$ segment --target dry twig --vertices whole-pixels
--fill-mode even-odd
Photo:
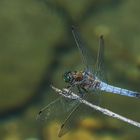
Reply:
[[[127,118],[113,112],[105,108],[100,107],[100,106],[95,105],[83,99],[76,94],[72,92],[69,92],[69,90],[65,88],[61,90],[51,85],[51,88],[56,92],[62,96],[66,98],[72,99],[73,101],[73,99],[77,100],[82,103],[94,109],[95,110],[99,111],[104,114],[111,117],[116,118],[125,122],[132,125],[136,126],[140,128],[140,123]]]

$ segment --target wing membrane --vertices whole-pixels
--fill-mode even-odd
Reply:
[[[77,106],[79,102],[76,100],[67,100],[67,99],[63,97],[59,97],[53,101],[43,108],[41,109],[37,115],[36,119],[42,122],[42,124],[43,126],[46,122],[47,124],[51,121],[55,121],[54,120],[62,122],[66,119],[69,114],[70,111],[71,113],[73,109]]]
[[[60,105],[61,99],[61,97],[58,97],[57,99],[53,101],[43,108],[41,109],[37,115],[37,120],[42,120],[40,121],[47,120],[48,121],[51,117],[49,116],[53,115],[56,116],[54,115],[55,111],[55,105],[56,107],[59,103]]]
[[[102,34],[99,38],[99,45],[97,57],[96,64],[96,71],[95,69],[96,73],[95,73],[97,77],[104,81],[107,81],[106,73],[106,69],[104,63],[104,39]]]
[[[83,42],[81,42],[80,36],[76,30],[76,29],[73,25],[72,28],[72,33],[77,46],[81,55],[82,61],[85,67],[85,70],[89,71],[93,71],[93,63],[94,63],[92,58],[88,51],[87,50],[83,45]],[[91,63],[92,61],[92,65]]]
[[[103,35],[101,35],[99,39],[99,47],[97,56],[96,69],[97,74],[101,71],[104,59],[104,42]]]
[[[71,130],[73,130],[79,125],[77,125],[79,121],[88,116],[93,116],[94,114],[94,113],[93,109],[92,109],[88,107],[87,107],[83,104],[78,101],[77,102],[77,103],[73,108],[66,118],[65,119],[60,128],[60,130],[58,136],[61,137]],[[85,93],[84,97],[83,98],[91,102],[92,103],[97,105],[99,102],[98,94],[99,95],[97,92],[95,94],[91,93]]]
[[[72,130],[73,123],[75,122],[75,118],[72,122],[72,118],[71,120],[72,116],[76,117],[74,115],[80,106],[81,103],[78,103],[72,110],[62,124],[60,128],[60,130],[58,136],[61,137],[67,133],[71,128]]]

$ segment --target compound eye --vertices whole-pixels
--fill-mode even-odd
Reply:
[[[69,72],[65,72],[64,75],[64,81],[68,83],[72,82],[71,81],[71,77],[72,79],[71,75],[71,71],[67,71]]]
[[[70,77],[69,76],[65,76],[64,79],[65,82],[70,82]]]
[[[70,82],[71,78],[69,75],[69,73],[65,73],[64,76],[64,81],[66,82]]]

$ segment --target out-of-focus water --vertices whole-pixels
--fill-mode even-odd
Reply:
[[[115,1],[107,0],[103,1],[97,0],[78,0],[74,2],[62,0],[63,1],[40,0],[36,1],[9,0],[1,0],[0,3],[0,140],[55,140],[60,139],[57,135],[60,125],[60,118],[57,120],[53,120],[50,122],[40,122],[36,121],[36,116],[39,110],[51,101],[56,98],[57,95],[51,90],[49,84],[51,83],[60,88],[65,86],[62,76],[65,71],[70,70],[81,70],[81,61],[79,53],[71,33],[71,25],[76,25],[87,48],[93,54],[93,58],[96,58],[98,47],[98,38],[100,34],[104,34],[105,44],[105,63],[109,83],[114,85],[133,90],[140,91],[139,87],[140,71],[140,30],[139,26],[140,12],[139,6],[140,2],[138,0],[134,1],[129,0],[125,1]],[[88,117],[82,121],[78,122],[77,129],[61,138],[63,140],[75,139],[86,140],[96,139],[99,140],[119,140],[136,140],[140,139],[139,128],[135,127],[114,119],[112,119],[95,112],[92,117]],[[117,95],[103,94],[101,96],[101,106],[105,107],[115,112],[140,122],[140,113],[139,109],[140,103],[139,99],[134,99]],[[62,111],[58,110],[58,114]]]

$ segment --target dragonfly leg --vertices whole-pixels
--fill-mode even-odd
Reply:
[[[65,94],[70,95],[72,91],[71,89],[76,85],[72,84],[67,86],[66,85],[66,89],[68,89],[68,92]],[[73,100],[75,100],[74,98]],[[65,92],[65,91],[64,90],[64,92]],[[66,98],[66,100],[67,100],[67,99]],[[69,100],[69,99],[68,98],[68,100]]]
[[[85,91],[85,89],[84,89],[79,86],[77,86],[81,99],[84,95]],[[84,91],[84,92],[83,93],[83,91]]]
[[[71,89],[75,86],[73,85],[68,85],[66,88],[70,91],[68,93],[70,94],[71,93]]]
[[[72,93],[71,92],[71,90],[73,86],[71,85],[67,85],[69,86],[65,86],[67,87],[65,88],[69,90],[68,94]],[[64,92],[65,92],[65,91],[64,90]]]
[[[71,85],[69,85],[65,87],[68,89],[71,88]]]

